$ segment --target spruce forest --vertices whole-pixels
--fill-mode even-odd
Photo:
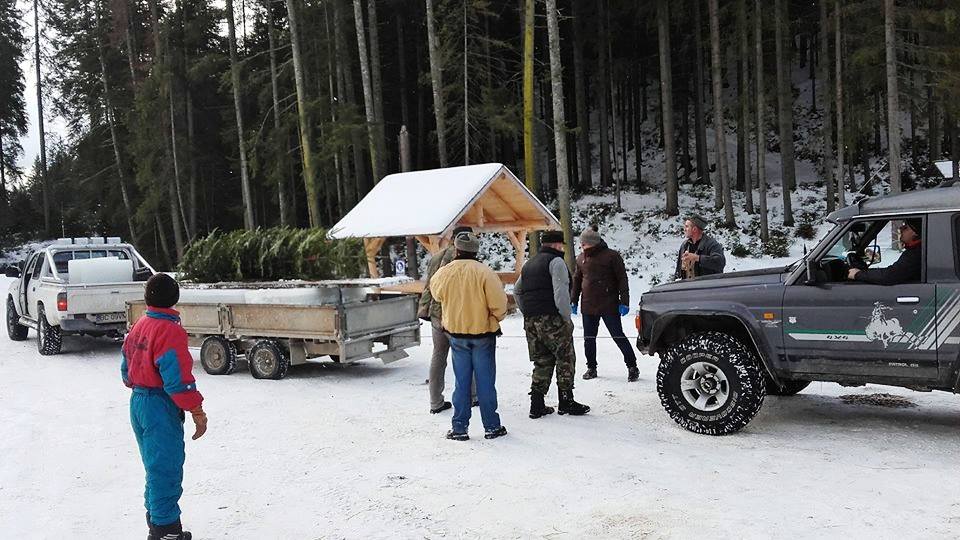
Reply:
[[[681,214],[677,193],[703,186],[728,227],[737,226],[732,193],[749,214],[761,213],[764,240],[769,230],[794,223],[791,199],[781,195],[805,181],[823,186],[828,210],[850,203],[850,194],[910,190],[940,181],[933,162],[952,159],[955,179],[960,149],[960,0],[157,0],[0,0],[0,235],[8,242],[63,236],[115,235],[131,241],[161,269],[178,264],[191,242],[215,231],[279,227],[330,227],[383,177],[394,172],[488,162],[504,162],[569,223],[570,199],[586,193],[659,192],[664,215]],[[31,167],[17,167],[28,122],[25,95],[36,90],[41,118],[62,117],[65,133],[47,134],[40,120],[41,152]],[[25,68],[41,75],[36,89],[26,88]],[[812,175],[797,173],[799,162],[812,163]],[[403,219],[404,207],[383,219]],[[783,208],[767,220],[771,204]]]

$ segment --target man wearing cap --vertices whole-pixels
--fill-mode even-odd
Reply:
[[[541,251],[524,265],[514,288],[514,295],[523,316],[530,360],[534,363],[530,395],[531,399],[530,418],[538,418],[553,413],[554,409],[545,405],[544,396],[548,392],[555,368],[559,398],[559,414],[583,415],[589,412],[590,408],[574,400],[573,393],[576,357],[573,342],[573,325],[570,298],[570,275],[564,260],[565,247],[563,233],[558,231],[546,231],[541,234]]]
[[[628,372],[628,382],[638,381],[639,375],[636,355],[629,341],[624,334],[621,318],[629,313],[629,284],[624,262],[619,252],[609,248],[595,228],[588,228],[579,235],[583,252],[577,257],[572,290],[572,308],[575,315],[579,309],[582,315],[584,334],[584,351],[587,363],[587,369],[582,378],[586,380],[597,378],[597,359],[596,340],[601,319],[623,355]]]
[[[462,441],[469,440],[468,428],[471,415],[470,384],[475,379],[481,417],[487,440],[506,435],[507,431],[500,421],[495,384],[496,372],[496,337],[501,334],[499,323],[507,314],[507,298],[501,281],[494,271],[484,264],[476,260],[479,249],[479,239],[471,232],[462,232],[454,239],[455,259],[438,270],[431,280],[430,289],[433,298],[443,304],[441,324],[448,337],[452,351],[453,365],[456,382],[453,397],[452,429],[446,434],[448,439]]]
[[[886,268],[866,269],[851,268],[848,272],[848,279],[863,282],[880,285],[894,285],[920,281],[922,273],[922,232],[923,220],[920,218],[906,219],[899,227],[900,241],[904,248],[903,252],[896,262]]]
[[[198,392],[192,372],[193,360],[188,350],[188,336],[181,326],[178,312],[171,308],[179,301],[179,285],[169,275],[160,273],[152,276],[145,285],[144,299],[147,307],[145,316],[140,318],[127,335],[122,348],[121,376],[124,384],[132,390],[130,401],[130,419],[146,474],[146,487],[144,493],[149,540],[191,540],[191,533],[182,530],[178,501],[182,494],[182,483],[185,455],[183,423],[186,411],[190,412],[195,426],[194,440],[200,438],[207,430],[207,418],[202,407],[203,396]]]
[[[679,250],[674,279],[682,279],[722,273],[725,266],[725,258],[722,245],[710,236],[705,234],[706,222],[700,216],[692,215],[685,219],[684,224],[685,239]]]
[[[425,287],[420,299],[418,313],[419,318],[431,323],[432,333],[433,349],[429,371],[429,378],[430,414],[436,414],[451,408],[451,402],[444,400],[445,375],[450,344],[441,326],[442,314],[442,306],[432,295],[430,291],[431,278],[442,267],[455,259],[456,249],[452,242],[447,248],[432,257],[428,266],[426,277]],[[471,227],[465,226],[459,226],[453,229],[452,238],[456,238],[458,234],[465,232],[473,232]],[[471,402],[476,406],[476,387],[474,382],[472,386]]]

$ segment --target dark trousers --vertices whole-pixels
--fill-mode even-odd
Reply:
[[[600,322],[602,320],[609,333],[624,356],[624,362],[628,368],[637,366],[637,359],[632,347],[622,328],[622,321],[618,314],[600,315],[590,315],[583,313],[582,317],[585,341],[584,342],[584,350],[588,369],[596,369],[597,365],[596,354],[596,340]]]

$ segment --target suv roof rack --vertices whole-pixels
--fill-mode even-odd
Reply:
[[[115,244],[122,243],[121,237],[111,237],[94,236],[90,237],[80,237],[68,238],[70,237],[59,238],[52,243],[52,245],[92,245]]]

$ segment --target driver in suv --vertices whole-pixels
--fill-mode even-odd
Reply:
[[[848,279],[880,285],[894,285],[920,281],[921,277],[922,263],[921,241],[923,220],[918,218],[904,220],[899,228],[900,240],[905,249],[898,260],[887,268],[866,269],[852,268],[848,271]]]

